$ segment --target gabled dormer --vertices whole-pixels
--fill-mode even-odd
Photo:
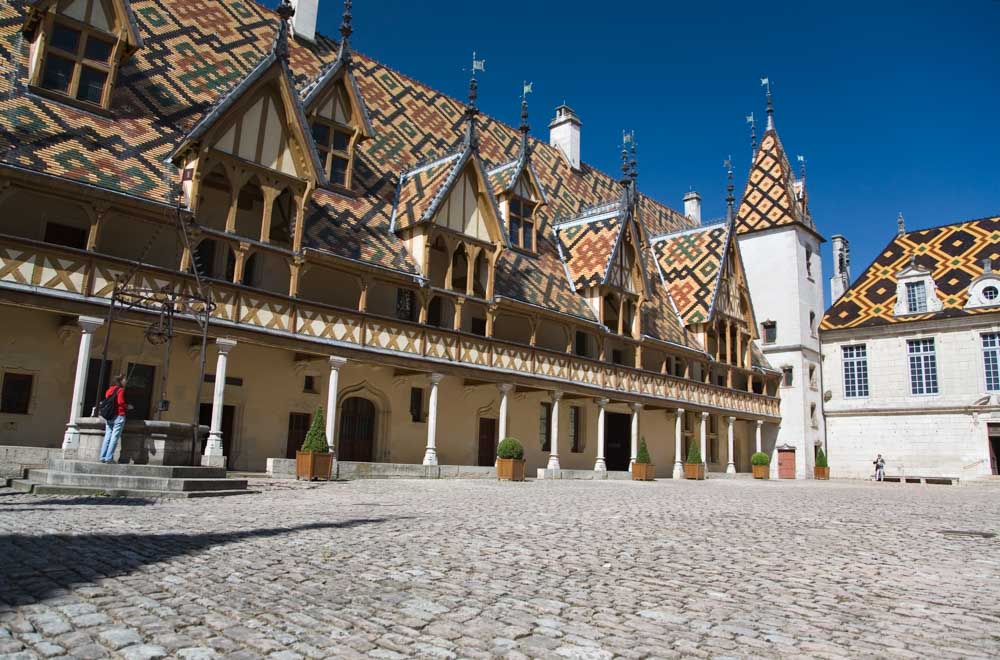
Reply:
[[[108,110],[119,67],[137,50],[142,47],[143,42],[128,0],[35,0],[31,5],[23,30],[30,43],[29,56],[28,85],[33,91],[89,109]]]
[[[349,38],[352,33],[350,7],[348,2],[340,30],[342,36],[337,58],[321,72],[318,78],[304,90],[302,103],[326,178],[334,188],[350,189],[352,185],[356,148],[359,141],[373,137],[374,132],[356,80],[351,70],[352,60]]]
[[[897,283],[896,294],[896,302],[893,309],[894,316],[922,315],[939,312],[943,309],[943,305],[937,293],[937,286],[930,270],[918,264],[914,255],[908,264],[895,274]]]

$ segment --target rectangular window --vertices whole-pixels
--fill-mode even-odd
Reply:
[[[1000,391],[1000,333],[988,333],[982,335],[982,342],[984,366],[986,385],[986,390],[991,392],[996,391]]]
[[[585,332],[577,330],[575,334],[575,340],[574,344],[575,348],[575,354],[579,356],[589,357],[587,336]]]
[[[915,395],[938,394],[938,387],[934,339],[907,340],[911,387],[911,393]]]
[[[793,384],[793,367],[787,366],[782,368],[782,382],[783,386],[787,387],[791,387]]]
[[[619,365],[621,365],[624,363],[623,354],[622,350],[618,349],[612,349],[612,363]]]
[[[51,222],[47,222],[45,226],[44,241],[48,243],[79,249],[86,249],[88,230]]]
[[[471,333],[477,335],[482,336],[486,336],[486,320],[483,318],[475,318],[475,317],[471,319],[470,327],[471,325]]]
[[[849,398],[869,397],[869,391],[866,348],[865,344],[842,346],[844,397]]]
[[[533,202],[514,197],[509,200],[509,211],[508,216],[509,234],[512,245],[533,251],[534,245],[534,233],[532,217],[534,206]]]
[[[776,342],[776,321],[764,321],[762,325],[763,343],[768,344],[772,344]]]
[[[315,382],[315,377],[311,375],[305,375],[303,383],[303,392],[308,393],[317,393]]]
[[[819,424],[818,425],[817,408],[817,404],[811,402],[810,407],[810,420],[812,428],[818,428]]]
[[[0,394],[0,413],[15,414],[28,414],[33,384],[33,376],[29,374],[7,372],[3,374],[2,387]]]
[[[816,365],[810,364],[808,366],[808,374],[809,384],[810,388],[814,390],[817,389],[816,372]]]
[[[919,313],[927,311],[926,289],[923,281],[906,284],[907,307],[908,313]]]
[[[542,402],[539,418],[539,438],[542,444],[542,451],[550,452],[551,444],[551,426],[552,404],[548,402]]]
[[[52,28],[40,83],[43,88],[58,92],[95,105],[102,105],[111,70],[110,62],[115,44],[94,34],[88,29],[81,30],[56,21]]]
[[[312,133],[320,159],[325,166],[327,175],[330,182],[337,185],[344,186],[348,185],[348,173],[350,165],[352,134],[343,128],[318,119],[312,123]]]
[[[411,388],[410,397],[410,413],[412,422],[423,422],[423,407],[424,409],[423,401],[424,389],[417,387]]]
[[[397,289],[396,308],[396,317],[400,320],[408,321],[412,322],[416,320],[416,314],[415,295],[413,291],[406,289]]]
[[[575,453],[579,453],[583,451],[583,440],[581,430],[581,421],[582,419],[581,408],[574,406],[569,407],[569,424],[570,444],[571,452]]]

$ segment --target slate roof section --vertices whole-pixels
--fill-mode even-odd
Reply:
[[[894,236],[878,256],[832,306],[825,312],[820,328],[824,330],[868,327],[941,318],[951,318],[1000,311],[998,307],[963,309],[968,301],[970,283],[983,273],[983,263],[986,258],[1000,264],[1000,215],[914,231]],[[898,281],[896,275],[908,265],[914,256],[917,265],[930,271],[943,307],[939,312],[896,318],[893,313]]]
[[[764,135],[753,161],[737,213],[737,232],[741,234],[769,229],[776,227],[798,224],[816,233],[811,217],[805,210],[796,192],[794,174],[776,130],[769,129]]]
[[[652,238],[652,244],[658,265],[679,313],[686,324],[702,323],[710,319],[728,238],[729,229],[727,224],[721,223]]]

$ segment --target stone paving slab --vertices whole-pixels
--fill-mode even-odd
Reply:
[[[534,481],[516,484],[484,480],[387,480],[316,484],[252,480],[257,497],[194,501],[29,496],[0,488],[0,658],[451,658],[890,657],[983,658],[1000,656],[1000,537],[942,534],[943,530],[1000,533],[1000,500],[994,490],[836,482],[672,481]]]

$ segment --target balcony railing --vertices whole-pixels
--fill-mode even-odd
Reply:
[[[261,329],[315,342],[341,344],[353,348],[449,363],[497,372],[504,372],[668,402],[681,407],[686,405],[772,419],[779,418],[779,399],[761,395],[525,345],[357,312],[277,295],[224,282],[211,281],[211,289],[216,306],[213,315],[218,321],[250,329]],[[169,288],[180,292],[195,287],[194,276],[153,266],[139,266],[127,260],[0,234],[0,285],[15,288],[29,287],[37,293],[86,299],[110,299],[116,280],[134,269],[133,284],[154,290]]]

